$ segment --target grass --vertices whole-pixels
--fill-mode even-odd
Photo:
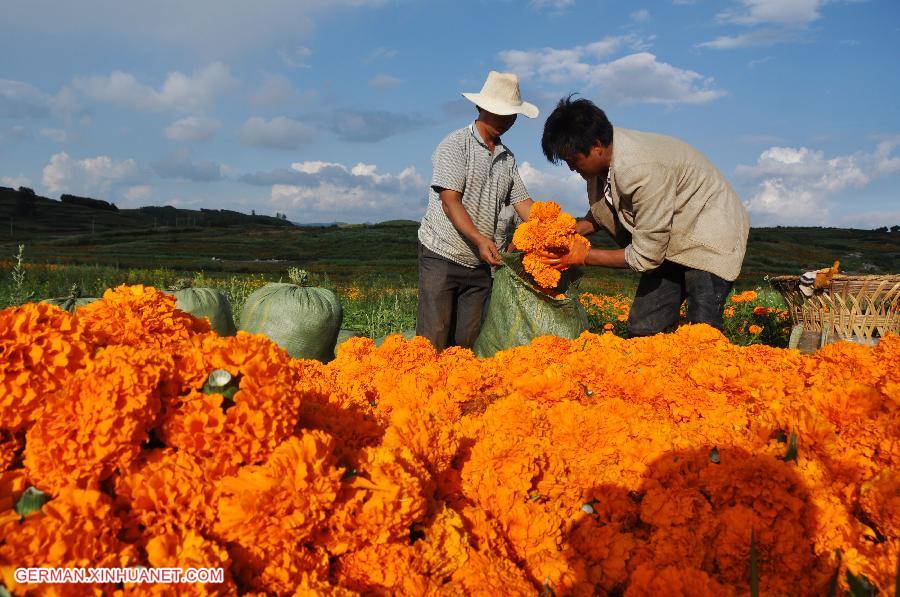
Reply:
[[[166,289],[185,276],[185,272],[167,267],[145,268],[127,268],[105,265],[30,264],[24,251],[19,251],[14,259],[0,263],[0,308],[31,300],[67,296],[73,283],[78,285],[83,297],[100,297],[106,289],[123,284],[142,284]],[[376,339],[391,333],[403,333],[415,328],[417,301],[416,277],[397,273],[368,274],[345,280],[345,276],[333,277],[323,272],[312,272],[310,285],[328,288],[337,293],[344,309],[343,328]],[[745,345],[757,343],[786,346],[788,329],[780,294],[765,288],[758,288],[752,301],[729,304],[725,321],[725,334],[735,343]],[[587,276],[576,290],[584,297],[602,297],[594,304],[583,297],[582,301],[591,318],[593,331],[625,335],[625,322],[637,278],[626,274],[617,276]],[[270,282],[287,281],[287,273],[228,274],[196,272],[189,276],[193,286],[215,288],[223,292],[231,305],[235,321],[238,326],[246,299],[254,291]],[[754,313],[756,307],[769,309],[765,314]]]
[[[101,296],[106,289],[122,284],[144,284],[165,288],[181,277],[193,278],[195,285],[218,288],[226,294],[238,322],[247,295],[267,282],[285,280],[290,267],[301,267],[311,273],[313,284],[337,291],[345,308],[344,327],[375,337],[415,327],[417,265],[416,260],[417,222],[398,220],[375,224],[331,225],[298,227],[264,216],[248,216],[233,212],[177,210],[173,208],[147,208],[115,212],[92,209],[36,197],[34,214],[20,215],[19,195],[0,188],[0,308],[21,302],[30,294],[37,299],[67,296],[73,283],[79,284],[83,296]],[[756,305],[782,309],[779,295],[769,290],[768,276],[793,274],[830,265],[837,259],[846,273],[891,273],[900,271],[900,233],[824,228],[752,228],[743,270],[735,285],[736,292],[752,289],[760,291]],[[632,297],[640,276],[628,271],[587,268],[578,290],[598,295]],[[601,232],[590,239],[594,247],[614,248],[609,238]],[[732,334],[743,343],[751,341],[738,323]],[[13,221],[9,230],[2,224]],[[25,244],[24,257],[18,250]]]

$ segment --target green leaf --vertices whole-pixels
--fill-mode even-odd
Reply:
[[[795,433],[791,432],[787,451],[782,459],[786,462],[793,461],[797,461],[798,451],[798,446],[797,437]]]
[[[759,597],[759,575],[757,551],[755,541],[755,530],[751,530],[750,562],[750,591],[751,597]]]
[[[5,586],[1,585],[0,586],[0,597],[12,597],[12,595]]]
[[[846,576],[849,589],[849,594],[853,597],[870,597],[875,595],[875,588],[864,575],[856,576],[848,571]]]
[[[48,495],[33,487],[28,487],[15,505],[15,510],[19,515],[24,517],[36,511],[40,511],[43,505],[51,499]]]

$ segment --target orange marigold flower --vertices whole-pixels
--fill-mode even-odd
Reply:
[[[243,467],[236,476],[223,478],[218,484],[218,506],[219,518],[215,532],[226,541],[267,548],[280,549],[310,536],[322,522],[326,520],[340,489],[342,472],[336,465],[333,453],[333,439],[321,431],[305,431],[298,437],[289,438],[275,450],[264,465]]]
[[[349,472],[356,472],[346,483],[338,504],[329,519],[322,540],[332,554],[342,554],[369,544],[383,544],[409,536],[411,524],[424,517],[428,506],[426,487],[430,485],[427,469],[416,460],[407,448],[391,449],[380,446],[364,450],[359,460]]]
[[[874,479],[861,485],[860,504],[868,517],[884,535],[889,537],[900,538],[900,471],[894,470],[884,470]]]
[[[470,550],[466,563],[453,574],[449,588],[458,590],[457,594],[481,597],[495,597],[497,593],[496,587],[502,587],[505,595],[533,595],[538,592],[538,588],[529,581],[524,571],[511,560],[503,557],[489,550]]]
[[[121,344],[162,348],[168,348],[196,334],[210,331],[209,320],[195,317],[176,308],[174,296],[161,292],[154,288],[140,285],[129,286],[122,285],[114,289],[107,290],[101,299],[79,309],[76,315],[89,330],[89,334],[98,345]]]
[[[370,545],[341,556],[338,560],[336,567],[336,579],[339,584],[357,593],[366,595],[375,594],[420,595],[436,594],[440,588],[440,583],[431,581],[417,569],[413,549],[403,543],[398,542],[386,544]]]
[[[169,532],[154,535],[147,543],[146,550],[148,563],[155,568],[222,568],[225,572],[224,583],[205,586],[201,584],[187,585],[191,590],[189,594],[205,595],[237,593],[230,575],[231,559],[225,546],[207,538],[193,530],[173,530]]]
[[[238,575],[257,585],[275,591],[283,591],[286,586],[301,584],[302,576],[327,577],[327,556],[323,551],[317,554],[296,548],[299,543],[307,542],[316,530],[328,517],[340,490],[342,472],[336,465],[331,437],[321,431],[310,431],[289,439],[277,447],[264,465],[243,467],[236,476],[223,478],[218,484],[218,521],[214,531],[221,540],[238,545],[237,558],[242,571]]]
[[[742,293],[732,295],[731,302],[736,303],[751,302],[757,299],[758,296],[756,292],[752,290],[749,290]]]
[[[202,462],[205,469],[216,477],[235,473],[241,464],[261,462],[284,440],[293,433],[299,417],[300,393],[296,391],[296,372],[287,353],[264,336],[239,332],[235,337],[220,337],[210,334],[196,337],[178,349],[186,360],[192,361],[192,367],[206,371],[207,376],[215,370],[225,370],[238,389],[230,399],[218,392],[207,394],[200,391],[206,379],[194,376],[193,387],[186,388],[186,393],[166,406],[162,419],[161,436],[167,445],[188,451]]]
[[[84,337],[84,326],[74,317],[58,307],[43,303],[32,303],[17,307],[13,307],[0,311],[0,431],[16,432],[27,428],[39,414],[45,398],[66,385],[71,374],[82,368],[90,355],[90,349]]]
[[[644,565],[636,569],[632,575],[630,584],[625,592],[626,597],[655,597],[659,595],[670,595],[674,597],[690,597],[696,595],[713,595],[725,597],[738,594],[736,590],[721,584],[704,572],[695,568],[670,566],[659,568],[648,565]]]
[[[753,324],[755,325],[750,325],[747,329],[749,333],[755,335],[760,333],[763,329],[761,326],[757,325]]]
[[[570,215],[562,212],[560,206],[554,202],[535,202],[531,208],[528,220],[522,223],[515,231],[513,241],[516,247],[525,253],[522,263],[526,271],[533,276],[536,285],[544,289],[556,288],[561,276],[559,271],[544,264],[537,255],[542,252],[562,253],[568,251],[573,241],[590,246],[586,238],[577,234],[575,228],[576,220]]]
[[[756,306],[753,310],[753,314],[760,316],[764,316],[775,310],[771,309],[764,306]]]
[[[177,529],[195,529],[209,532],[217,516],[214,497],[214,485],[207,478],[202,467],[189,452],[169,449],[158,449],[143,452],[141,459],[134,462],[130,468],[117,477],[115,488],[117,503],[127,508],[133,528],[142,527],[148,535],[162,535],[175,533]]]
[[[159,386],[165,371],[172,367],[172,359],[156,350],[138,349],[128,346],[111,346],[98,352],[97,356],[83,369],[71,376],[65,389],[52,397],[36,422],[27,433],[24,462],[30,478],[38,488],[46,492],[55,493],[69,485],[85,488],[97,488],[101,482],[119,470],[125,470],[138,454],[156,420],[160,409]]]
[[[138,564],[137,552],[133,546],[121,542],[118,535],[122,525],[112,506],[110,498],[96,490],[83,490],[68,488],[61,491],[57,497],[43,505],[41,512],[27,517],[20,523],[9,523],[0,528],[0,566],[69,568],[78,567],[130,567]],[[14,592],[25,594],[28,590],[38,588],[27,585],[6,586]],[[95,585],[93,588],[111,591],[113,586],[103,587]]]
[[[606,323],[603,329],[607,331],[611,331],[614,329],[614,325],[611,323]]]

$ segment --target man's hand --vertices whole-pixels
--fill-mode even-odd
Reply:
[[[538,253],[538,259],[546,265],[561,271],[573,266],[579,266],[584,265],[590,246],[583,242],[578,242],[573,238],[568,251],[564,253],[560,253],[544,252]]]
[[[491,265],[496,266],[502,264],[501,254],[493,240],[483,235],[478,241],[477,245],[481,259]]]

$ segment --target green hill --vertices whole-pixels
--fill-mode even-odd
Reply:
[[[148,207],[130,210],[119,210],[66,203],[35,196],[29,213],[21,192],[0,188],[0,261],[8,261],[16,252],[18,244],[26,244],[26,258],[31,263],[97,264],[128,268],[169,268],[178,270],[214,272],[284,273],[288,267],[299,265],[337,280],[388,274],[416,278],[416,221],[396,220],[377,224],[298,226],[273,217],[248,215],[226,210],[187,210],[170,207]],[[851,229],[779,227],[752,229],[743,270],[738,286],[764,285],[766,275],[795,274],[841,262],[841,270],[848,273],[871,274],[900,272],[900,233]],[[588,273],[588,279],[612,276],[628,279],[636,277],[626,272],[611,272],[598,268]],[[591,240],[595,247],[613,247],[605,234],[596,234]]]
[[[271,216],[249,215],[234,211],[202,209],[198,210],[182,209],[171,206],[159,207],[143,207],[136,209],[118,209],[113,205],[96,199],[63,195],[59,201],[37,195],[27,189],[16,190],[0,186],[0,238],[22,241],[52,237],[89,234],[102,234],[106,232],[158,228],[216,228],[238,226],[253,226],[292,227],[292,223]]]

